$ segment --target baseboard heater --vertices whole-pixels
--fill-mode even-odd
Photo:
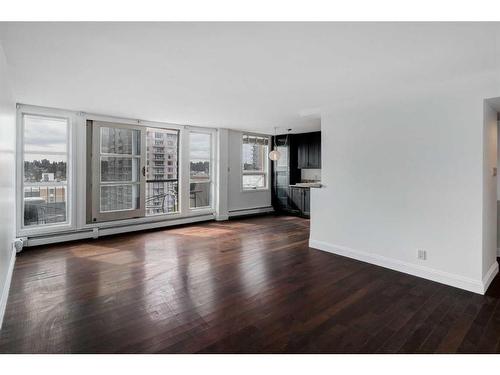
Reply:
[[[176,219],[143,223],[111,226],[99,228],[97,227],[91,228],[87,228],[75,231],[45,235],[41,236],[27,237],[24,241],[24,246],[36,246],[63,242],[94,238],[98,238],[104,236],[131,232],[158,228],[192,223],[206,221],[214,220],[214,214],[205,214],[207,215],[193,216]]]
[[[263,207],[249,208],[233,210],[229,211],[228,216],[231,218],[242,216],[260,214],[274,212],[274,208],[271,206],[266,206],[268,207]]]

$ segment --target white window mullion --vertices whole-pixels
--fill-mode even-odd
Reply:
[[[180,131],[180,150],[179,154],[180,158],[179,165],[179,174],[180,182],[179,180],[180,188],[179,186],[180,196],[180,206],[181,214],[185,215],[189,214],[190,181],[190,173],[189,140],[189,130],[186,128],[182,128]]]

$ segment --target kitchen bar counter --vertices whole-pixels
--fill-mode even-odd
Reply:
[[[289,186],[289,187],[300,188],[320,188],[322,187],[321,183],[296,183],[298,184],[290,185]]]

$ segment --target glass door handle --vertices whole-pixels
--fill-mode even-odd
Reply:
[[[145,178],[146,174],[146,168],[144,165],[142,168],[142,174]]]

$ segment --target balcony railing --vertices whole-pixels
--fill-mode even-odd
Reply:
[[[67,218],[66,201],[66,184],[59,182],[43,182],[39,183],[26,183],[24,189],[24,226],[47,224],[52,224],[66,222]]]
[[[147,215],[151,215],[178,212],[178,179],[172,179],[156,180],[146,180],[147,185],[153,184],[152,188],[147,187],[146,192],[147,191],[145,205]],[[157,187],[159,183],[161,186]],[[152,193],[149,193],[150,189]],[[160,188],[162,192],[160,193]]]

